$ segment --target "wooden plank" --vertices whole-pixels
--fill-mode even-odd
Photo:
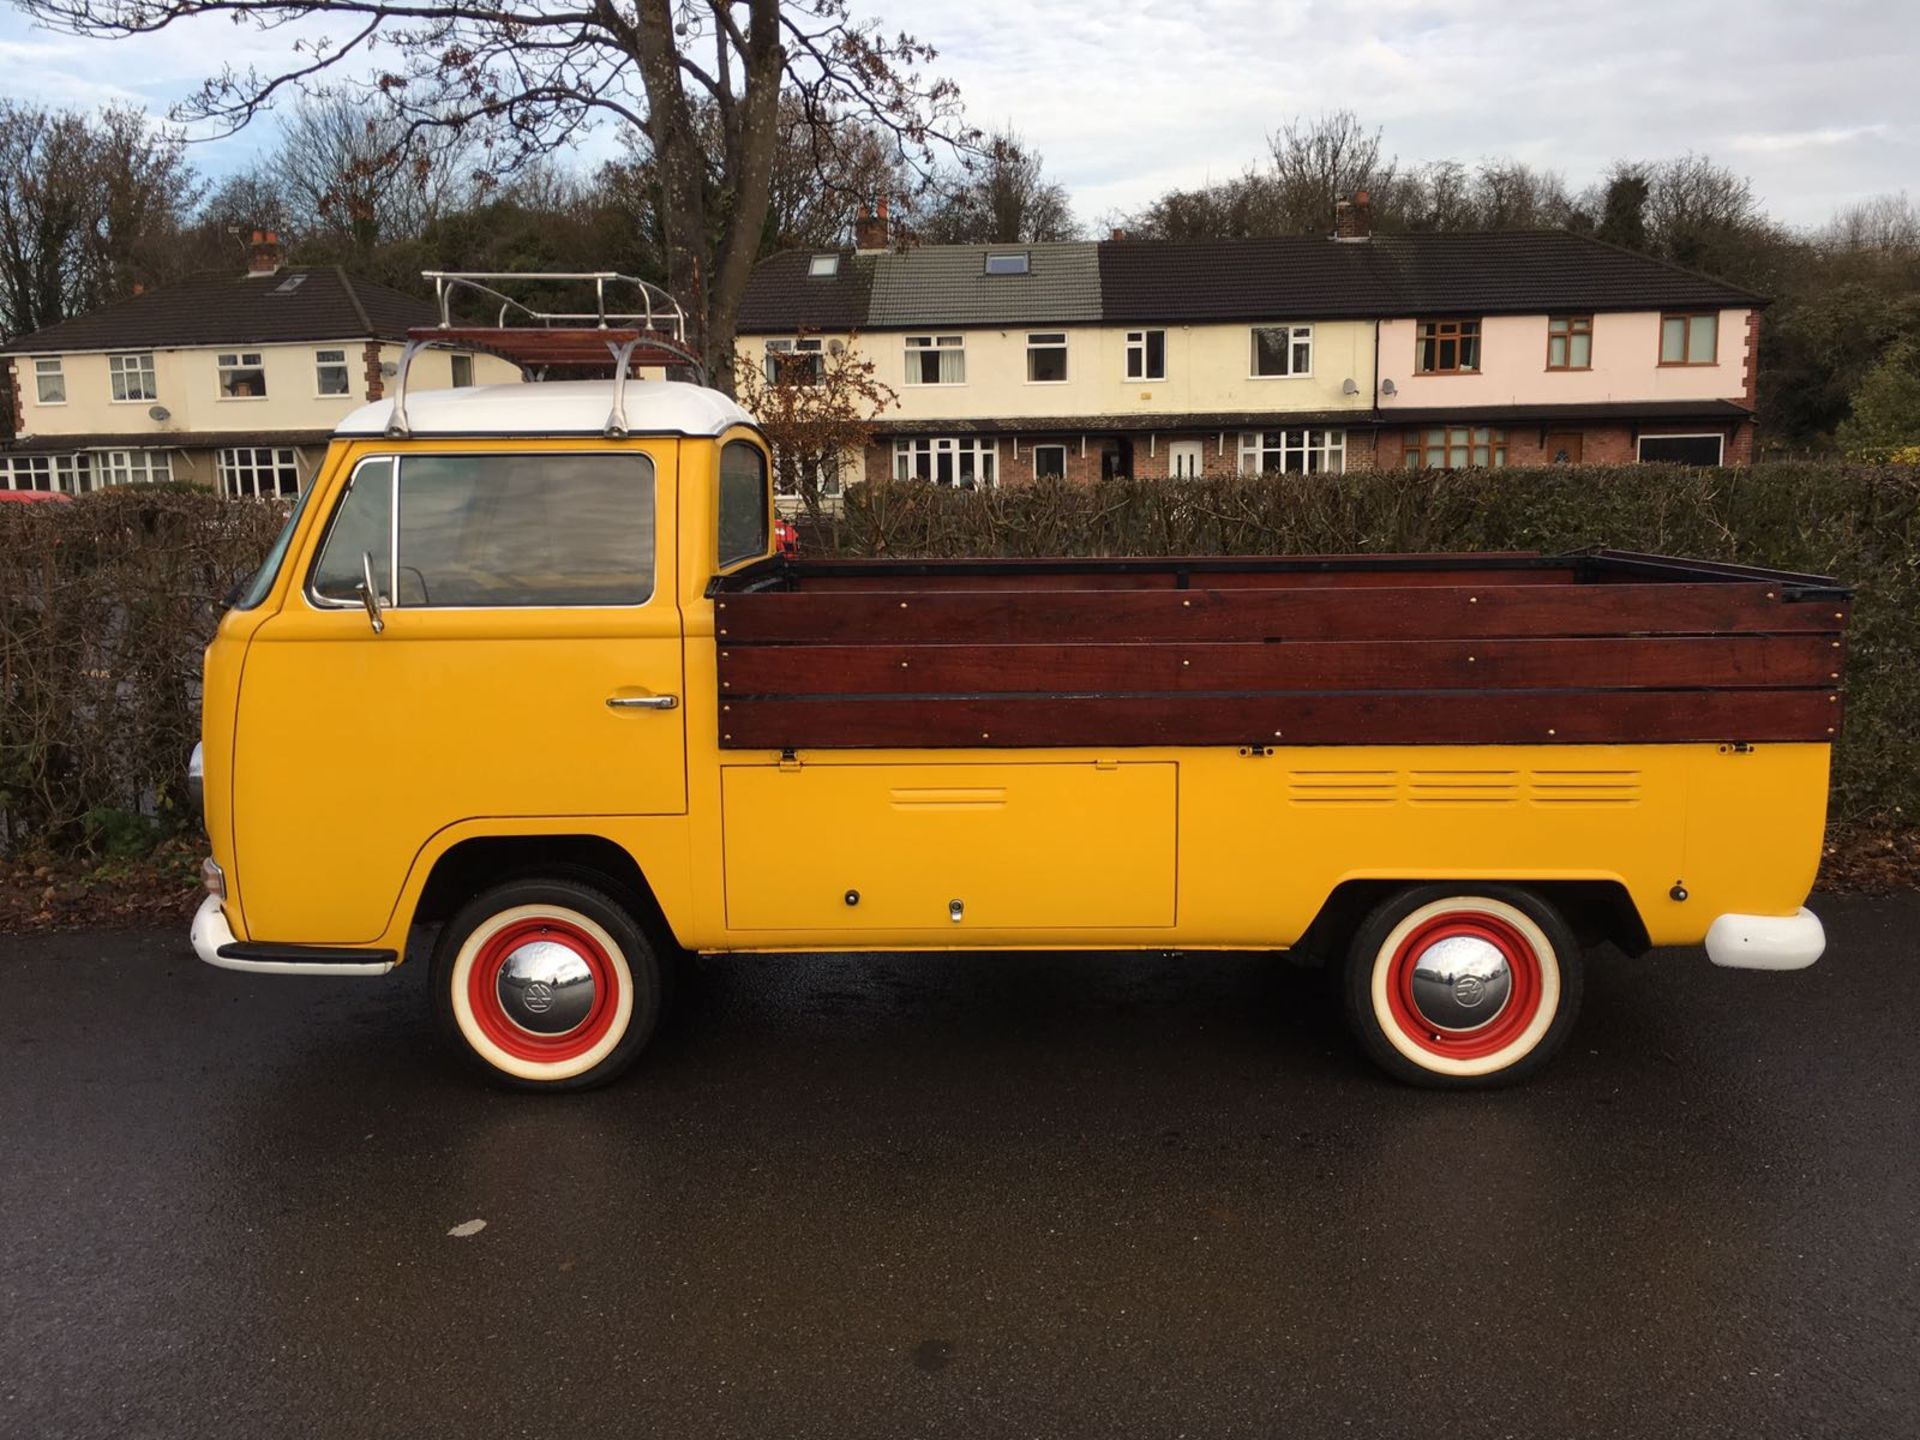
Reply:
[[[1076,698],[1050,695],[1010,697],[723,700],[719,718],[723,748],[987,748],[1035,746],[1458,744],[1754,742],[1832,741],[1842,714],[1837,693],[1820,690],[1720,690],[1716,691],[1464,692],[1309,693]]]
[[[1130,591],[1179,589],[1181,576],[1171,570],[1157,571],[959,572],[917,577],[885,572],[804,576],[801,582],[803,593],[891,593],[908,598],[944,591],[1056,592],[1066,590]],[[1484,585],[1568,585],[1575,582],[1572,570],[1544,568],[1518,569],[1465,569],[1422,571],[1262,571],[1190,573],[1184,577],[1190,589],[1334,589]]]
[[[1765,582],[1572,586],[1488,586],[1102,592],[1096,591],[875,594],[786,592],[727,595],[716,601],[717,638],[724,641],[843,643],[855,637],[866,643],[1110,643],[1131,641],[1536,638],[1611,635],[1834,631],[1844,623],[1845,601],[1786,602]]]
[[[1791,636],[1617,637],[1548,640],[1295,642],[1277,644],[1204,642],[1071,645],[722,645],[718,669],[723,691],[735,696],[1152,692],[1265,690],[1392,689],[1821,687],[1836,683],[1841,654],[1826,635]]]

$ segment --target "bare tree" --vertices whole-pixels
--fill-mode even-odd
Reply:
[[[1396,160],[1382,154],[1381,130],[1368,131],[1352,111],[1340,110],[1308,120],[1296,116],[1268,138],[1278,222],[1285,232],[1306,233],[1330,227],[1338,201],[1359,190],[1369,193],[1377,212],[1395,207]]]
[[[798,496],[812,519],[821,518],[826,481],[852,456],[857,457],[873,439],[873,420],[897,403],[897,393],[878,379],[876,365],[851,345],[836,342],[820,350],[769,352],[763,364],[746,355],[738,356],[737,395],[765,430],[774,458],[776,486],[781,493]]]
[[[0,331],[17,335],[47,326],[82,310],[131,293],[135,286],[173,278],[182,268],[183,251],[176,241],[199,194],[199,181],[185,161],[178,133],[152,126],[142,111],[111,106],[96,117],[0,101]]]
[[[472,200],[472,174],[479,137],[474,128],[413,128],[394,111],[369,107],[350,93],[334,89],[305,99],[282,121],[282,137],[271,164],[290,209],[306,218],[305,227],[346,235],[362,246],[417,237],[434,219]]]
[[[694,315],[710,377],[730,388],[737,316],[767,220],[783,92],[797,97],[807,124],[821,127],[850,119],[877,127],[912,164],[928,167],[938,141],[969,143],[952,83],[920,74],[935,52],[909,35],[886,36],[875,23],[853,19],[847,0],[595,0],[588,5],[557,7],[532,0],[262,0],[16,0],[34,19],[56,31],[96,37],[139,37],[207,16],[283,33],[292,22],[319,16],[347,29],[341,41],[300,40],[280,67],[221,70],[178,115],[231,133],[288,94],[363,67],[378,67],[370,84],[415,134],[485,124],[492,168],[501,170],[572,145],[597,121],[618,121],[646,134],[659,195],[667,281]],[[711,104],[721,133],[717,148],[702,134],[698,111]]]
[[[915,237],[931,243],[975,243],[998,244],[1035,243],[1073,239],[1078,233],[1068,193],[1062,185],[1045,178],[1043,158],[1009,127],[998,131],[986,142],[983,155],[966,157],[960,169],[936,180],[922,214],[912,222]]]

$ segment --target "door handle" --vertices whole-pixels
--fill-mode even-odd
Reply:
[[[606,699],[606,706],[615,709],[636,709],[671,710],[677,707],[678,701],[676,696],[669,694],[659,695],[625,696],[611,696]]]

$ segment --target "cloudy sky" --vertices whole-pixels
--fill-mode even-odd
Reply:
[[[1263,151],[1265,135],[1288,117],[1347,106],[1384,131],[1387,148],[1405,160],[1510,156],[1560,171],[1578,188],[1616,157],[1659,158],[1695,149],[1746,173],[1773,214],[1794,224],[1817,224],[1846,202],[1889,191],[1920,192],[1920,13],[1912,0],[1150,0],[855,0],[890,29],[906,28],[941,49],[937,70],[959,81],[976,124],[1013,123],[1071,191],[1083,222],[1135,206],[1168,188],[1233,175]],[[0,95],[87,106],[132,99],[160,111],[204,77],[215,58],[272,63],[284,56],[285,34],[264,37],[213,18],[133,42],[85,42],[36,31],[0,0]],[[199,149],[195,161],[215,175],[236,167],[273,138],[266,129]]]

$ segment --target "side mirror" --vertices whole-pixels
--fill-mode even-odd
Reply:
[[[381,599],[374,581],[372,556],[370,551],[363,551],[363,579],[357,588],[367,614],[371,628],[377,634],[383,633],[384,628]]]

